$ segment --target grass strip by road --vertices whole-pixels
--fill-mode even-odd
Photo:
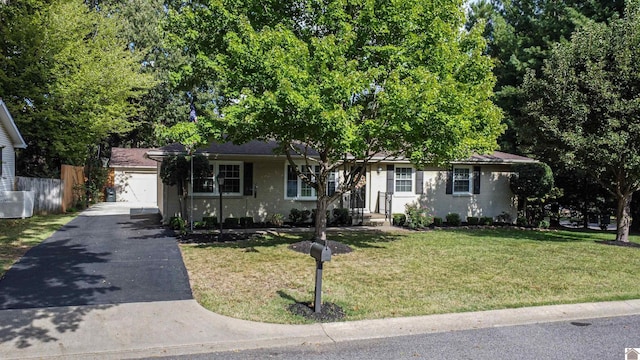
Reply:
[[[354,252],[335,256],[324,266],[323,302],[334,302],[347,312],[346,320],[370,319],[498,309],[553,304],[616,300],[640,298],[637,275],[640,264],[640,249],[599,244],[596,240],[613,240],[615,236],[611,233],[574,230],[564,231],[534,231],[511,229],[474,229],[392,233],[372,232],[330,232],[328,238],[350,245]],[[315,261],[309,256],[286,248],[292,243],[310,238],[310,233],[270,235],[260,239],[228,243],[180,245],[195,297],[205,308],[220,314],[248,320],[276,323],[306,323],[305,319],[291,314],[286,307],[295,302],[313,303]],[[640,242],[638,236],[631,236],[632,241]]]
[[[0,219],[0,279],[7,270],[31,248],[37,245],[53,234],[58,229],[76,217],[76,214],[63,214],[59,215],[34,216],[30,218],[22,219]]]

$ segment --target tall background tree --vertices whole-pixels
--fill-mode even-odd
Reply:
[[[500,111],[490,102],[494,83],[491,60],[482,54],[486,46],[479,30],[461,31],[465,20],[462,1],[415,0],[405,1],[290,1],[267,2],[254,0],[239,2],[197,0],[192,2],[169,2],[171,40],[192,62],[180,68],[174,77],[182,83],[215,93],[215,101],[210,104],[223,116],[210,118],[217,128],[223,128],[227,139],[242,143],[252,139],[277,140],[291,168],[317,195],[316,240],[326,240],[326,210],[329,204],[358,184],[368,160],[382,153],[405,156],[416,164],[437,163],[467,156],[473,151],[485,152],[496,148],[496,138],[502,131]],[[345,170],[338,190],[332,194],[326,191],[329,174],[338,170]],[[302,164],[295,162],[296,155],[303,159]]]
[[[87,159],[89,148],[114,133],[125,133],[133,128],[130,120],[139,111],[135,101],[154,85],[153,77],[141,72],[141,59],[130,50],[120,31],[119,18],[91,10],[81,0],[53,1],[24,0],[0,5],[0,96],[5,100],[29,146],[18,155],[18,172],[24,175],[41,176],[56,176],[61,163],[84,165]]]
[[[622,15],[624,7],[624,0],[606,1],[577,0],[563,1],[546,0],[534,1],[512,0],[482,0],[470,4],[467,26],[471,26],[481,21],[485,23],[484,34],[488,44],[486,51],[495,61],[494,73],[497,79],[494,101],[505,113],[504,123],[509,127],[499,141],[502,150],[534,157],[550,165],[556,177],[556,186],[562,189],[562,196],[557,200],[560,206],[582,212],[585,224],[592,213],[603,211],[608,200],[600,195],[607,190],[583,177],[587,170],[567,169],[561,159],[561,151],[540,152],[532,143],[538,135],[537,130],[529,132],[531,128],[526,125],[527,111],[524,107],[530,95],[522,86],[526,72],[530,70],[540,74],[544,60],[548,58],[553,47],[557,42],[568,41],[574,31],[590,21],[605,22],[615,15]]]
[[[640,189],[640,60],[640,7],[636,1],[630,1],[622,18],[613,17],[608,23],[589,22],[573,34],[571,41],[556,45],[538,77],[532,70],[525,80],[524,88],[531,97],[526,106],[528,116],[523,125],[538,134],[533,145],[541,155],[550,152],[563,154],[557,158],[568,169],[584,169],[617,199],[617,231],[616,240],[627,242],[630,224],[630,206],[633,192]]]
[[[503,109],[505,116],[504,121],[509,127],[500,140],[501,148],[506,151],[522,154],[531,154],[531,149],[527,147],[529,135],[521,131],[522,118],[526,115],[521,107],[527,102],[527,93],[521,88],[527,71],[532,70],[539,73],[552,48],[557,42],[568,40],[574,31],[590,21],[603,22],[615,15],[621,15],[624,8],[624,0],[605,1],[579,0],[560,1],[550,0],[531,1],[527,0],[481,0],[470,5],[467,26],[471,27],[481,21],[485,23],[484,34],[488,43],[486,52],[495,60],[494,74],[497,80],[495,91],[495,103]]]

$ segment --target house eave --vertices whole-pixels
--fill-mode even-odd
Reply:
[[[0,121],[4,127],[7,131],[12,142],[13,147],[23,149],[27,147],[27,145],[19,131],[12,117],[7,108],[5,103],[0,98]]]

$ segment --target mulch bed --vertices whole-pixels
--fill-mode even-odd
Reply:
[[[327,240],[327,244],[330,249],[333,255],[349,253],[353,251],[353,249],[347,245],[331,240]],[[288,248],[295,251],[306,254],[310,253],[311,246],[313,242],[309,240],[299,242],[289,245]]]
[[[218,234],[208,233],[199,233],[195,232],[179,235],[177,235],[177,238],[180,243],[189,244],[195,244],[221,242],[219,238]],[[223,235],[222,242],[231,242],[235,241],[248,240],[252,238],[256,234],[236,233],[224,233]]]
[[[597,240],[599,241],[595,241],[595,242],[600,244],[616,246],[627,247],[631,247],[640,249],[640,244],[638,243],[631,242],[613,241],[605,241]]]
[[[341,307],[333,303],[323,303],[319,313],[314,313],[313,305],[298,302],[290,305],[288,308],[290,312],[294,314],[316,322],[333,322],[341,320],[345,317],[345,312]]]

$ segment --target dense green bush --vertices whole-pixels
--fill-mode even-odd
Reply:
[[[416,203],[414,203],[405,205],[405,211],[407,216],[406,220],[409,227],[413,229],[426,227],[432,224],[433,220],[433,217],[429,215],[426,209],[421,207]]]
[[[467,217],[467,221],[468,225],[479,225],[480,223],[480,219],[479,217],[475,217],[471,216],[473,217]]]
[[[548,229],[550,226],[550,222],[547,220],[541,220],[538,225],[539,228],[544,229]]]
[[[186,227],[186,220],[181,218],[182,217],[171,217],[169,221],[169,225],[172,229],[176,230],[185,231]]]
[[[493,225],[493,219],[492,217],[484,216],[485,217],[481,217],[479,221],[480,221],[480,225],[483,225],[488,226]]]
[[[527,226],[529,225],[526,217],[521,216],[517,218],[516,222],[517,226],[521,226],[522,227]]]
[[[443,219],[440,217],[434,217],[433,220],[433,225],[436,226],[442,226],[443,224]]]
[[[211,229],[218,227],[218,220],[216,216],[205,216],[204,218],[203,216],[202,222],[203,222],[205,227]]]
[[[511,224],[512,222],[512,218],[510,214],[503,211],[501,214],[496,217],[496,221],[500,223]]]
[[[242,217],[239,219],[240,225],[243,228],[249,228],[253,227],[254,222],[253,217]]]
[[[239,218],[229,217],[224,219],[223,226],[226,228],[238,228],[240,224],[240,220]]]
[[[276,214],[273,214],[269,222],[272,226],[279,227],[283,226],[284,222],[284,215],[283,215],[279,213],[274,213]]]
[[[398,226],[404,226],[406,222],[406,218],[407,218],[405,214],[397,213],[392,215],[392,221],[393,225]]]
[[[308,210],[301,210],[294,208],[290,211],[289,217],[290,221],[294,223],[294,224],[298,224],[307,222],[310,216],[311,212]]]
[[[447,225],[452,226],[460,226],[461,224],[461,218],[459,214],[455,213],[450,213],[446,215]]]
[[[333,208],[334,223],[337,225],[351,225],[351,218],[349,215],[349,209],[343,208],[335,208],[334,210]]]

